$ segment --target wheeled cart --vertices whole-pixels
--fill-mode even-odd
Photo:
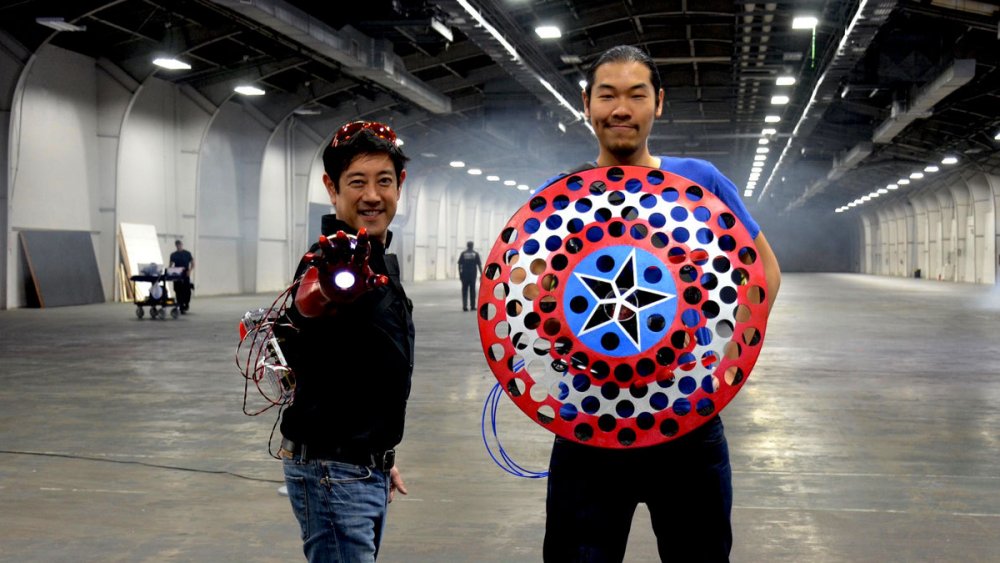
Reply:
[[[147,274],[131,276],[130,279],[133,283],[134,302],[136,306],[135,315],[141,320],[145,314],[144,307],[148,307],[151,319],[165,319],[168,314],[175,319],[180,316],[180,307],[174,298],[170,297],[166,283],[184,279],[183,275],[178,275],[166,273],[155,275]],[[140,293],[137,282],[146,282],[151,284],[145,295]]]

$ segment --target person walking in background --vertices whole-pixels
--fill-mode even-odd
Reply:
[[[182,314],[186,314],[189,307],[193,286],[190,278],[194,268],[194,262],[193,255],[188,251],[184,249],[182,241],[178,239],[175,242],[176,251],[171,254],[169,260],[170,267],[177,268],[183,268],[183,278],[174,281],[173,284],[177,303]]]
[[[467,249],[460,254],[458,261],[459,276],[462,284],[462,295],[463,311],[474,310],[476,305],[476,298],[475,294],[476,278],[482,274],[482,267],[479,254],[474,249],[474,243],[471,241],[467,241]]]

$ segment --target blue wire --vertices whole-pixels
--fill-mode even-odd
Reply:
[[[500,441],[497,431],[497,420],[496,415],[500,401],[504,395],[500,383],[496,383],[488,394],[484,404],[481,420],[481,433],[484,445],[491,458],[501,469],[510,474],[518,477],[534,479],[548,477],[548,471],[539,472],[526,469],[514,461],[507,453]],[[499,455],[503,462],[500,461],[494,453],[487,438],[486,419],[488,409],[490,413],[492,434]]]

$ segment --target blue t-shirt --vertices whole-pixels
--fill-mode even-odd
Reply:
[[[712,163],[700,159],[660,156],[660,169],[689,179],[707,189],[719,198],[737,217],[747,230],[753,240],[760,233],[760,228],[744,205],[735,184],[721,173]],[[541,186],[546,187],[568,174],[561,173],[544,182]],[[591,161],[591,167],[596,167],[596,162]],[[580,171],[587,168],[581,167],[574,171]]]

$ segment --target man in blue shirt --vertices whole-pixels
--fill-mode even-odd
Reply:
[[[635,508],[641,502],[648,505],[661,559],[676,561],[727,561],[732,543],[731,522],[732,488],[728,449],[720,417],[716,416],[703,426],[676,440],[651,447],[628,450],[605,449],[588,446],[557,437],[553,446],[549,470],[544,555],[545,561],[622,561]],[[596,166],[634,165],[657,168],[688,178],[714,193],[735,213],[753,238],[763,266],[768,289],[768,306],[772,306],[780,284],[780,270],[775,256],[759,227],[744,207],[736,186],[711,164],[703,160],[650,155],[647,143],[654,120],[662,114],[664,94],[655,64],[649,56],[635,47],[619,46],[604,52],[589,70],[582,102],[600,145]]]

